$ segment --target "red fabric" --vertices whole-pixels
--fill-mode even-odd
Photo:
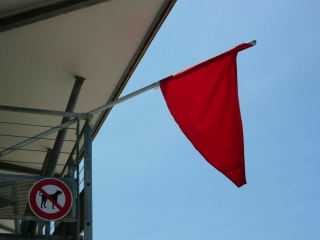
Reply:
[[[239,105],[237,85],[237,70],[236,61],[237,53],[253,45],[245,43],[238,46],[233,49],[214,58],[208,60],[185,71],[161,81],[160,84],[161,90],[170,111],[175,120],[181,129],[194,146],[210,164],[220,171],[234,183],[239,187],[246,183],[244,157],[243,132]]]

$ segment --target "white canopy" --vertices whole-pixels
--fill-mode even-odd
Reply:
[[[58,0],[1,0],[0,5],[0,83],[0,105],[35,108],[65,111],[68,103],[72,98],[72,90],[75,86],[75,75],[82,76],[86,80],[78,86],[79,93],[74,103],[75,107],[70,111],[85,112],[114,99],[118,97],[155,34],[174,4],[175,0],[142,0],[138,1],[124,0],[105,1],[91,0],[68,1]],[[63,117],[29,114],[1,110],[0,115],[0,151],[22,140],[61,123]],[[46,166],[45,160],[48,153],[57,140],[57,132],[28,146],[0,157],[0,172],[4,173],[35,174],[42,174]],[[58,156],[56,166],[50,166],[55,174],[60,174],[75,145],[76,134],[75,125],[68,129]],[[96,134],[109,112],[104,112],[94,118],[93,124]]]

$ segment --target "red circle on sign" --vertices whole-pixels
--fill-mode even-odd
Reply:
[[[41,219],[43,220],[54,221],[60,220],[66,216],[70,211],[72,207],[73,200],[71,191],[69,187],[62,181],[58,179],[54,178],[46,178],[40,180],[34,184],[31,188],[29,192],[29,205],[33,213]],[[58,208],[57,212],[51,213],[47,212],[43,209],[42,202],[39,207],[39,202],[37,202],[37,197],[40,193],[44,195],[51,204]],[[60,189],[64,199],[63,205],[60,205],[55,201],[51,198],[51,194],[48,193],[43,189],[49,186],[52,188]]]

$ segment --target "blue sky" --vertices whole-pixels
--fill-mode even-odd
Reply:
[[[239,189],[206,162],[183,135],[170,115],[159,90],[153,90],[114,108],[94,144],[94,234],[97,239],[131,240],[198,239],[246,239],[273,240],[318,239],[320,223],[320,189],[317,185],[320,181],[319,166],[320,105],[319,88],[320,51],[318,45],[320,41],[319,23],[320,19],[320,2],[315,0],[303,1],[299,0],[245,1],[226,0],[222,1],[202,0],[198,1],[184,0],[177,3],[153,42],[125,90],[128,93],[231,48],[239,43],[257,39],[258,45],[240,53],[238,59],[239,92],[245,139],[246,168],[248,184]]]

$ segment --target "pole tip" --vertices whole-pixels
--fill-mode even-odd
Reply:
[[[258,41],[254,40],[248,43],[251,44],[253,46],[255,46],[257,42]]]

